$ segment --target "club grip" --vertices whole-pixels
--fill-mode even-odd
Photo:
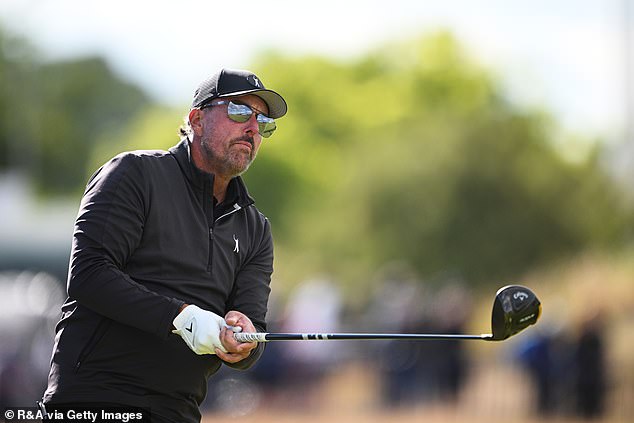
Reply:
[[[267,342],[266,337],[267,333],[260,333],[257,332],[253,333],[235,333],[234,336],[237,342]]]

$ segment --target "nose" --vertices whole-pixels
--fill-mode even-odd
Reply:
[[[253,136],[258,133],[259,128],[256,116],[254,113],[245,123],[246,127],[245,128],[245,132],[249,134],[251,136]]]

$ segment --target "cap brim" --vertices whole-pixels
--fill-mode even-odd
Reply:
[[[281,95],[280,95],[274,91],[265,89],[254,89],[252,90],[248,90],[223,94],[216,97],[216,98],[220,98],[237,96],[251,94],[259,97],[266,103],[269,110],[268,113],[268,117],[275,119],[282,117],[287,113],[287,104]]]

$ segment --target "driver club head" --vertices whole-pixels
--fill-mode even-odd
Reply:
[[[521,331],[527,327],[536,323],[541,313],[541,303],[535,294],[529,289],[523,286],[517,285],[508,285],[499,289],[494,300],[492,315],[492,336],[488,339],[497,341],[506,339],[515,334]]]

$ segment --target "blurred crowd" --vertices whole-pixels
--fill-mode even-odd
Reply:
[[[270,342],[262,358],[254,368],[244,373],[223,369],[209,382],[209,394],[203,409],[210,412],[229,407],[245,415],[259,407],[309,410],[319,406],[318,392],[326,381],[347,364],[357,363],[378,382],[373,407],[384,409],[410,407],[428,403],[457,403],[469,380],[474,359],[467,344],[461,341],[448,340],[435,342],[375,341],[332,341]],[[322,277],[308,280],[298,285],[284,302],[272,298],[269,331],[321,333],[347,332],[442,333],[465,333],[474,308],[472,294],[463,284],[449,281],[432,289],[411,278],[387,277],[374,287],[365,300],[351,306],[346,302],[335,281]],[[608,387],[603,315],[597,314],[588,318],[576,333],[544,321],[517,337],[508,360],[525,374],[534,403],[534,411],[542,416],[571,415],[596,419],[604,414],[606,393]],[[47,274],[22,273],[0,273],[0,406],[31,406],[40,396],[44,387],[55,323],[65,294],[61,283]]]
[[[49,274],[25,271],[23,272],[0,272],[0,409],[11,406],[33,407],[36,401],[40,399],[46,386],[46,381],[53,342],[54,326],[59,317],[61,305],[65,297],[64,290],[59,280]]]
[[[264,355],[252,371],[241,375],[228,372],[220,373],[219,378],[227,380],[229,385],[217,381],[211,383],[212,388],[208,401],[209,410],[228,407],[244,412],[259,407],[290,409],[315,410],[322,406],[319,391],[327,380],[351,363],[358,363],[378,381],[373,407],[377,409],[404,409],[429,404],[457,405],[462,398],[477,360],[469,344],[458,340],[428,342],[388,341],[330,341],[270,342]],[[463,284],[449,280],[433,289],[427,289],[417,280],[406,278],[387,278],[380,283],[361,307],[357,306],[351,311],[344,301],[335,282],[327,278],[309,279],[299,285],[272,321],[269,332],[295,332],[318,333],[350,332],[433,333],[468,333],[467,326],[474,313],[473,295]],[[579,328],[563,327],[547,320],[514,338],[502,361],[523,375],[524,386],[498,388],[525,392],[531,403],[532,412],[544,418],[561,416],[594,419],[604,417],[608,382],[604,321],[600,314],[593,314]],[[236,390],[228,398],[221,393],[232,383]],[[251,392],[246,398],[238,394],[245,391]],[[489,395],[499,395],[494,388]]]
[[[543,327],[524,338],[516,352],[517,360],[529,374],[534,392],[535,411],[544,416],[573,414],[585,418],[599,418],[604,414],[605,408],[606,392],[608,385],[605,336],[607,329],[603,314],[596,312],[586,317],[575,335],[547,327]]]

